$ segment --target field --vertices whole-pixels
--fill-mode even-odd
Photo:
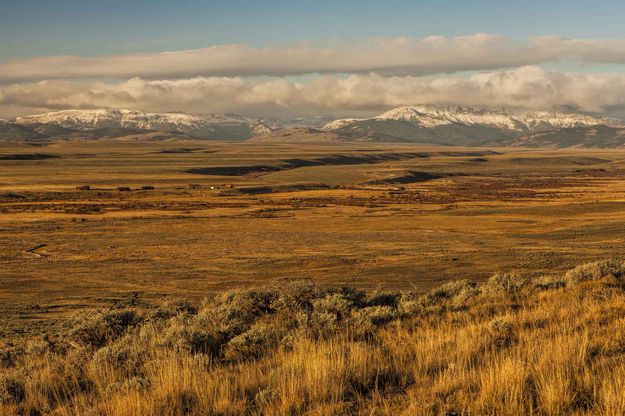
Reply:
[[[623,331],[625,264],[618,259],[569,268],[602,258],[625,258],[625,150],[537,150],[509,148],[455,148],[378,144],[307,145],[192,141],[132,141],[61,142],[40,146],[5,143],[0,145],[0,415],[309,415],[348,414],[500,415],[623,414],[625,362]]]
[[[362,290],[426,290],[462,276],[480,282],[496,272],[514,271],[531,276],[554,275],[581,262],[606,257],[625,257],[625,150],[581,150],[471,149],[380,144],[309,145],[191,141],[138,142],[106,141],[100,142],[61,142],[38,147],[6,143],[0,145],[0,312],[5,319],[0,334],[6,339],[41,334],[41,330],[85,307],[110,305],[137,298],[149,305],[171,295],[199,300],[213,292],[236,287],[250,287],[284,278],[310,279],[321,286],[351,285]],[[90,185],[91,191],[76,191],[80,185]],[[115,190],[122,185],[133,189],[129,192]],[[143,186],[153,186],[154,190],[134,190]]]

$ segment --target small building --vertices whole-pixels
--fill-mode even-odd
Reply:
[[[232,189],[236,187],[232,184],[224,184],[223,187],[225,189]]]
[[[187,187],[189,189],[200,189],[201,187],[201,185],[199,184],[188,184]]]
[[[130,192],[132,188],[124,186],[119,186],[121,187],[117,187],[116,190],[122,192]]]
[[[89,191],[91,189],[89,185],[80,185],[82,186],[77,186],[75,189],[78,191]]]

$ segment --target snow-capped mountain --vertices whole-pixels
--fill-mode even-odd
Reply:
[[[394,137],[399,141],[408,141],[452,145],[506,145],[512,139],[529,134],[554,130],[598,126],[618,127],[623,125],[619,120],[577,114],[543,111],[519,113],[508,111],[456,106],[443,107],[419,105],[417,106],[401,106],[368,119],[339,119],[324,125],[323,130],[353,137],[378,137],[387,141]]]
[[[528,132],[560,128],[580,127],[600,125],[617,126],[622,123],[613,119],[595,117],[586,115],[543,111],[538,112],[516,113],[500,110],[493,110],[485,108],[459,107],[411,106],[401,106],[378,115],[370,119],[339,119],[325,125],[323,129],[329,131],[340,129],[362,121],[374,120],[385,121],[391,120],[408,122],[421,127],[429,128],[446,125],[455,124],[470,126],[481,126],[523,132]]]
[[[322,127],[322,130],[328,131],[337,130],[341,128],[355,123],[361,121],[365,120],[367,119],[351,118],[347,118],[343,119],[338,119],[333,121],[326,124]]]
[[[99,110],[68,110],[14,118],[11,122],[22,125],[54,125],[74,130],[87,129],[119,128],[141,130],[166,131],[183,133],[196,137],[232,139],[242,139],[268,133],[279,127],[275,121],[262,119],[255,119],[233,114],[196,115],[176,112],[168,113],[146,113],[128,110]]]

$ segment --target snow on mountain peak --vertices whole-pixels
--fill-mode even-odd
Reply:
[[[504,110],[494,110],[482,107],[469,107],[455,106],[443,107],[424,105],[415,105],[413,106],[402,106],[392,109],[367,120],[385,121],[386,120],[405,121],[420,127],[429,128],[445,125],[454,124],[489,127],[520,132],[525,132],[551,128],[576,127],[599,125],[615,126],[621,124],[616,120],[583,115],[544,111],[521,113],[515,113]],[[339,129],[364,120],[362,119],[339,119],[325,125],[323,129],[329,131]]]
[[[131,110],[116,110],[97,109],[93,110],[66,110],[16,118],[12,121],[19,124],[53,124],[72,129],[118,127],[145,130],[157,130],[174,131],[186,133],[203,132],[214,132],[224,127],[241,127],[249,129],[254,135],[263,134],[274,130],[278,127],[276,123],[270,120],[253,119],[235,114],[224,114],[196,115],[180,112],[156,113],[147,113]]]

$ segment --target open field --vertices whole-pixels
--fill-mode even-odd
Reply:
[[[388,144],[307,145],[192,141],[137,142],[105,141],[101,142],[61,142],[40,147],[0,143],[0,311],[4,321],[0,333],[5,340],[35,334],[78,309],[90,306],[106,306],[136,298],[148,305],[172,294],[198,300],[215,291],[236,287],[248,287],[287,277],[307,278],[323,286],[349,284],[360,289],[425,290],[459,277],[480,281],[498,271],[515,271],[533,276],[557,274],[578,263],[604,257],[625,257],[625,150],[580,150],[470,149]],[[118,185],[134,188],[150,185],[156,189],[124,192],[114,190]],[[78,185],[91,185],[92,191],[75,191]],[[188,184],[199,184],[199,189],[188,189]]]

